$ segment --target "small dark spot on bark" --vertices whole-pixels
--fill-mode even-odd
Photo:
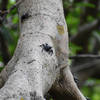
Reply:
[[[23,38],[25,35],[26,34],[23,34]]]
[[[17,70],[13,70],[12,73],[13,74],[17,72]]]
[[[3,100],[6,100],[10,98],[10,97],[7,96],[6,98],[5,96]]]
[[[17,70],[13,71],[16,72],[17,72]]]
[[[33,49],[29,50],[32,51],[32,50]]]
[[[24,70],[19,70],[22,72]]]
[[[14,94],[11,96],[14,98],[17,96]]]
[[[30,13],[27,12],[21,16],[21,21],[22,23],[27,19],[32,16],[28,14]]]
[[[30,92],[30,95],[33,97],[37,96],[36,95],[36,91],[32,92]]]
[[[17,58],[16,62],[20,61],[19,60],[19,58]]]
[[[39,15],[37,14],[36,12],[35,16]]]
[[[30,34],[32,34],[31,32]]]
[[[32,92],[30,92],[31,100],[42,100],[42,97],[37,95],[36,91]]]
[[[57,10],[59,11],[61,9],[58,8]]]
[[[42,25],[40,27],[41,29],[39,30],[41,30],[45,27]]]
[[[33,94],[34,93],[30,92],[30,96],[33,96]]]
[[[24,95],[22,94],[24,93],[20,92],[20,96]]]
[[[58,66],[57,64],[55,68],[56,68],[57,70]]]
[[[37,61],[34,59],[28,62],[27,63],[27,64],[31,64],[33,61]]]

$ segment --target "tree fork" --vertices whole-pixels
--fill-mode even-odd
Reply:
[[[64,94],[64,95],[69,94],[72,98],[76,98],[73,100],[86,100],[84,96],[82,94],[77,87],[75,83],[72,75],[69,68],[68,61],[68,37],[67,26],[65,21],[63,9],[62,0],[23,0],[18,7],[20,24],[20,37],[14,54],[12,58],[5,68],[1,73],[0,78],[1,76],[1,80],[5,81],[5,82],[4,86],[0,89],[0,99],[3,100],[22,100],[20,99],[29,100],[45,100],[44,95],[51,89],[57,90],[55,91],[60,93],[60,91],[56,89],[58,85],[60,89],[61,89]],[[64,100],[67,99],[65,96]]]

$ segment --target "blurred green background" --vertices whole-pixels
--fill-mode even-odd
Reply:
[[[63,0],[64,10],[64,12],[67,24],[68,25],[69,37],[70,56],[82,54],[93,55],[99,55],[100,51],[100,0]],[[80,79],[78,80],[80,80],[78,85],[86,97],[90,97],[91,99],[92,100],[100,100],[100,60],[95,58],[82,58],[76,59],[78,58],[74,58],[69,60],[73,74],[74,75]],[[7,63],[11,58],[15,50],[19,35],[18,17],[18,13],[16,8],[10,12],[4,19],[3,21],[1,13],[0,15],[0,71],[2,70]],[[15,4],[15,0],[0,0],[0,9],[3,11],[10,8],[11,6]]]

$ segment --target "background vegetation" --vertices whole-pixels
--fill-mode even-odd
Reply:
[[[100,100],[100,71],[100,55],[99,57],[100,49],[100,5],[100,0],[63,0],[64,2],[64,10],[65,16],[68,26],[70,42],[69,41],[70,51],[70,58],[69,62],[71,63],[71,68],[74,76],[79,78],[79,80],[80,80],[78,85],[86,96],[91,98],[91,100]],[[2,17],[1,11],[5,11],[5,10],[10,8],[11,6],[15,4],[15,0],[0,0],[0,10],[1,8],[0,15],[0,71],[2,70],[7,63],[11,58],[13,54],[18,40],[19,34],[18,17],[18,13],[16,8],[11,11],[11,12],[5,16]]]

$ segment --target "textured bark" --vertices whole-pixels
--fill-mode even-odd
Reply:
[[[54,85],[52,87],[50,91],[50,94],[53,96],[54,100],[67,100],[65,99],[72,100],[87,100],[85,98],[79,90],[76,84],[73,79],[73,77],[68,67],[65,68],[65,69],[60,72],[62,73],[60,79],[56,81]]]
[[[0,81],[2,82],[1,87],[5,81],[5,85],[1,88],[0,93],[0,100],[44,100],[44,95],[49,91],[52,86],[52,84],[55,91],[56,89],[58,81],[59,80],[63,79],[62,84],[64,88],[63,89],[65,95],[67,92],[77,100],[86,100],[77,87],[73,79],[73,77],[69,69],[68,64],[68,34],[63,12],[62,0],[23,0],[23,2],[18,7],[20,23],[20,36],[14,55],[3,71],[1,73],[1,79]],[[50,48],[48,51],[45,47],[44,47],[47,43]]]

